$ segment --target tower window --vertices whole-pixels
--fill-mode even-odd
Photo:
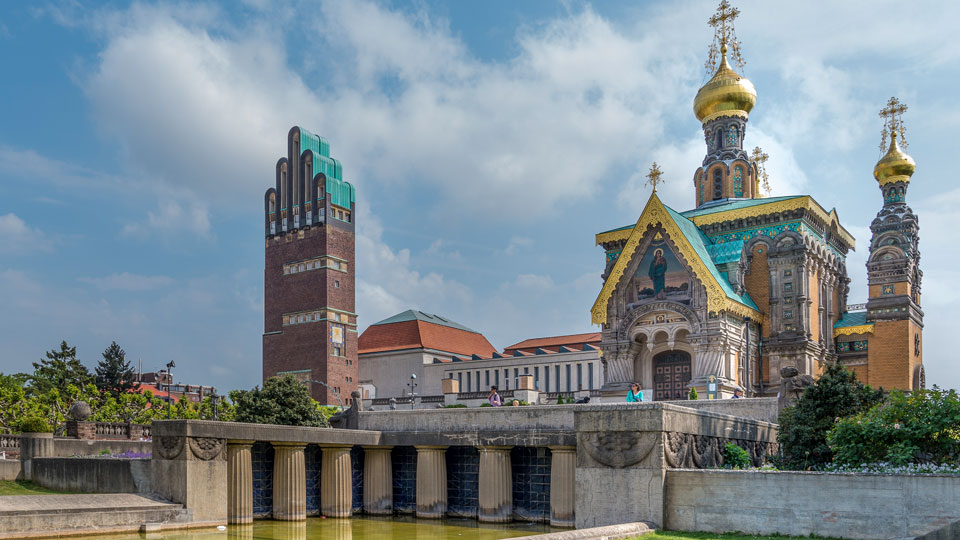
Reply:
[[[340,288],[340,284],[339,280],[335,280],[334,285],[335,288]]]
[[[716,149],[719,150],[723,147],[723,137],[722,130],[718,129],[715,134],[715,141]]]
[[[730,126],[728,133],[727,146],[733,147],[737,146],[739,141],[739,137],[738,130],[736,126]]]
[[[718,200],[723,198],[722,171],[718,168],[714,170],[714,181],[713,179],[714,187],[713,200]]]

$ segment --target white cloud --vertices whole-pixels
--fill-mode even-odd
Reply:
[[[0,253],[6,253],[10,254],[43,251],[47,251],[51,249],[50,241],[41,230],[31,228],[20,218],[12,213],[0,216]]]
[[[504,250],[504,253],[509,256],[515,255],[523,251],[534,244],[533,238],[518,236],[513,236]]]
[[[116,290],[134,292],[139,291],[147,291],[166,287],[170,285],[174,282],[172,278],[160,275],[154,276],[132,274],[127,272],[121,272],[98,278],[80,277],[78,281],[91,285],[103,291],[107,291]]]
[[[121,231],[123,235],[134,237],[146,237],[153,233],[157,233],[165,237],[173,233],[185,233],[207,238],[211,237],[211,228],[209,211],[204,204],[195,202],[183,202],[172,200],[166,200],[157,202],[157,209],[148,211],[145,221],[125,224]]]

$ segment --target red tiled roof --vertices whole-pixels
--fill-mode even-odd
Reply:
[[[418,320],[411,320],[395,323],[371,325],[359,337],[358,354],[418,348],[434,349],[454,354],[470,356],[475,354],[489,358],[496,350],[482,334]]]
[[[582,349],[584,344],[599,345],[601,338],[600,332],[589,333],[548,337],[528,339],[510,346],[504,349],[504,354],[509,355],[518,349],[522,352],[535,352],[537,348],[558,348],[561,346],[566,346],[570,348]]]

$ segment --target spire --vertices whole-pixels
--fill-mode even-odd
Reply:
[[[721,55],[720,62],[721,66],[727,63],[728,43],[731,56],[741,71],[745,63],[741,54],[741,44],[736,36],[733,22],[740,13],[739,9],[731,6],[727,0],[722,0],[719,5],[715,14],[708,19],[708,24],[714,28],[714,37],[709,50],[708,59],[705,65],[708,75],[717,69],[717,53]]]
[[[647,175],[648,180],[646,184],[652,186],[653,190],[652,194],[656,194],[657,190],[657,185],[663,182],[662,177],[663,172],[662,171],[656,162],[653,162]]]
[[[757,99],[757,95],[752,83],[733,69],[727,61],[729,56],[741,71],[745,63],[742,56],[740,41],[737,39],[733,22],[741,11],[731,6],[727,0],[722,0],[719,5],[715,14],[708,19],[708,24],[715,30],[705,66],[708,74],[713,73],[712,77],[698,92],[694,102],[694,112],[703,125],[720,116],[739,116],[747,118]]]
[[[874,169],[874,176],[885,192],[885,201],[890,202],[902,202],[903,191],[902,187],[894,196],[892,201],[885,187],[889,184],[900,182],[908,183],[915,170],[916,164],[913,158],[904,152],[901,148],[906,148],[905,129],[902,118],[903,113],[909,108],[895,97],[891,97],[886,106],[880,111],[879,115],[883,120],[881,143],[881,152],[886,146],[886,153],[877,163]],[[887,140],[889,136],[889,145],[887,148]]]

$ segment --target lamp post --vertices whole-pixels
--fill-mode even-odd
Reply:
[[[344,406],[339,394],[336,390],[325,382],[316,380],[305,380],[304,382],[310,383],[314,383],[319,384],[325,387],[334,395],[338,402],[341,410],[345,407]]]
[[[168,402],[168,419],[172,419],[172,398],[171,389],[173,381],[172,374],[172,369],[176,367],[176,363],[172,360],[166,364],[167,372],[169,376],[168,389],[168,394],[167,398]]]
[[[213,410],[213,419],[218,421],[218,402],[220,398],[216,393],[215,388],[209,396],[211,401],[211,405]]]
[[[410,377],[410,381],[407,385],[410,389],[409,394],[411,399],[410,402],[412,408],[415,404],[416,392],[417,383],[416,381],[418,376],[413,372]]]

